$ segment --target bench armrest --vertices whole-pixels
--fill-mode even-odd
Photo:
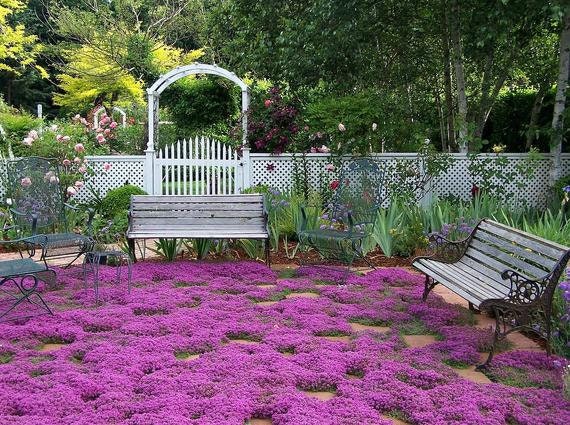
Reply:
[[[461,240],[456,241],[452,241],[437,233],[431,233],[428,237],[430,248],[432,252],[431,254],[424,256],[415,258],[414,261],[424,258],[445,263],[455,263],[462,257],[467,249],[473,233]]]
[[[530,304],[540,299],[550,285],[553,279],[553,271],[540,278],[536,279],[531,279],[512,269],[507,269],[501,273],[501,279],[510,281],[510,291],[506,298],[508,301],[518,305]]]
[[[29,257],[34,257],[37,247],[41,247],[41,257],[39,258],[44,258],[47,250],[48,240],[48,236],[41,234],[37,234],[39,235],[34,235],[17,239],[7,240],[0,240],[0,245],[18,245],[18,252],[22,255],[21,245],[24,245]]]

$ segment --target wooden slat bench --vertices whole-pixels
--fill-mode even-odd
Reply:
[[[127,232],[127,240],[134,260],[134,239],[181,238],[228,239],[262,239],[265,243],[266,264],[270,265],[269,248],[269,235],[267,219],[267,214],[264,203],[264,196],[260,194],[242,194],[238,195],[211,195],[197,196],[175,195],[132,195],[129,216],[129,226]]]
[[[471,234],[464,240],[452,242],[439,235],[431,235],[430,239],[434,251],[433,255],[416,258],[413,263],[414,267],[426,275],[425,287],[423,295],[424,302],[432,288],[440,283],[469,302],[470,308],[490,312],[496,319],[494,339],[487,361],[480,368],[486,367],[492,359],[496,343],[513,331],[527,330],[536,332],[546,337],[547,351],[550,355],[551,318],[553,297],[560,277],[570,257],[569,248],[488,219],[481,220]]]

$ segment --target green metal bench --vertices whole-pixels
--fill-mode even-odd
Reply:
[[[42,250],[42,259],[66,257],[72,257],[69,266],[82,255],[92,250],[94,242],[91,236],[75,233],[70,229],[67,220],[67,213],[73,210],[77,212],[78,208],[64,202],[64,194],[60,182],[59,167],[56,160],[38,157],[25,157],[8,162],[8,191],[7,196],[11,199],[12,205],[10,209],[16,227],[23,235],[31,235],[30,242],[47,240]],[[94,212],[90,210],[86,222],[87,229],[89,233]]]
[[[345,264],[347,273],[356,257],[364,260],[369,266],[374,268],[365,258],[363,247],[365,241],[372,233],[378,211],[387,197],[387,189],[385,183],[386,168],[384,163],[369,157],[354,157],[342,164],[338,179],[332,187],[334,193],[325,208],[325,214],[317,228],[311,228],[308,224],[308,216],[306,208],[302,208],[302,221],[297,235],[302,249],[314,248],[324,259],[340,261]]]
[[[47,245],[47,237],[42,238],[38,235],[33,238],[25,238],[9,241],[1,241],[0,245],[15,244],[20,248],[24,247],[31,255],[27,258],[0,260],[0,291],[5,297],[0,300],[0,321],[19,319],[30,316],[21,316],[9,317],[10,313],[23,303],[28,303],[36,305],[49,314],[53,314],[51,310],[45,302],[39,290],[40,281],[43,281],[50,285],[55,285],[56,279],[55,271],[49,269],[47,264],[44,260],[35,262],[32,258],[38,245],[42,247],[42,253]]]

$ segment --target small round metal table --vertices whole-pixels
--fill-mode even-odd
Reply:
[[[87,276],[90,272],[93,276],[93,278],[96,304],[98,302],[99,282],[99,268],[101,264],[108,264],[113,263],[116,268],[116,275],[117,283],[121,282],[122,269],[127,268],[127,278],[128,292],[130,293],[131,280],[132,274],[132,262],[130,256],[124,252],[120,251],[90,251],[85,254],[82,268],[85,287],[87,284]]]

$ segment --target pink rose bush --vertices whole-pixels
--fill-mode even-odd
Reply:
[[[364,276],[350,276],[346,286],[325,284],[338,278],[339,271],[303,268],[295,279],[277,279],[275,273],[261,264],[250,262],[211,263],[182,261],[167,264],[149,261],[133,265],[133,287],[129,295],[124,284],[116,284],[116,268],[101,266],[101,297],[107,301],[95,309],[92,289],[82,289],[81,276],[59,273],[63,289],[45,292],[45,299],[57,314],[0,324],[0,423],[37,424],[217,424],[242,425],[252,418],[269,418],[275,424],[333,425],[340,424],[390,424],[388,417],[396,415],[412,424],[523,424],[570,423],[570,405],[561,392],[561,369],[567,361],[535,352],[509,352],[495,356],[496,368],[490,369],[497,383],[479,385],[463,378],[449,364],[472,365],[479,361],[480,352],[491,340],[491,331],[468,326],[466,312],[433,294],[426,304],[421,301],[423,277],[400,269],[376,270]],[[421,348],[408,347],[402,336],[416,329],[438,336],[435,342]],[[354,330],[354,322],[389,327],[388,331]],[[333,399],[320,402],[305,391],[333,391]],[[517,369],[520,388],[508,385],[513,377],[498,370]],[[311,292],[319,295],[315,298],[286,298],[288,293]],[[62,343],[61,348],[48,352],[37,351],[45,343]],[[344,335],[346,340],[329,338]]]

